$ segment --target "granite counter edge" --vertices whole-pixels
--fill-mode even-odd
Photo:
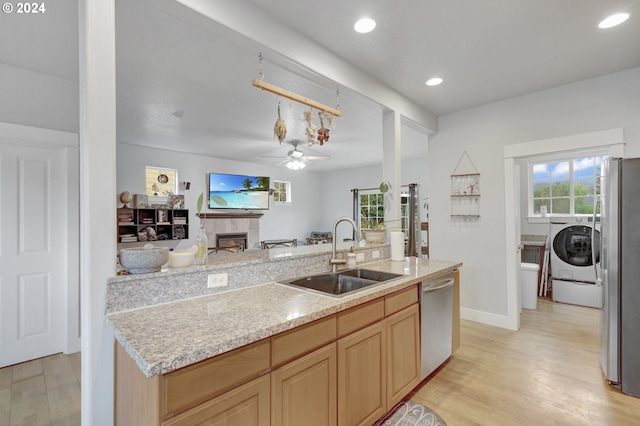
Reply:
[[[176,370],[247,345],[334,314],[403,289],[415,284],[458,269],[462,266],[462,262],[449,262],[451,264],[436,271],[417,276],[408,276],[403,279],[357,294],[340,299],[336,298],[335,305],[311,313],[307,315],[269,326],[262,329],[240,334],[234,338],[214,346],[201,348],[198,350],[187,353],[178,354],[170,359],[166,359],[161,362],[150,364],[146,362],[136,349],[132,347],[126,338],[109,319],[111,314],[106,316],[108,323],[113,331],[115,339],[119,342],[134,361],[144,375],[149,378],[157,375],[166,374]],[[189,303],[187,299],[170,303]],[[207,298],[213,295],[205,295],[198,297]],[[265,284],[282,285],[275,282]],[[138,309],[147,309],[152,307],[146,307]],[[232,291],[243,291],[241,289]],[[303,292],[307,290],[297,290]]]

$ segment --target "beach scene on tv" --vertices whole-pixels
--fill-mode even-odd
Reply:
[[[269,177],[258,177],[242,175],[219,174],[211,173],[209,176],[209,208],[214,209],[268,209],[269,205]]]

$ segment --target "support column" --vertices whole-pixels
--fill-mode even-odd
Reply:
[[[401,155],[402,151],[401,142],[401,114],[396,111],[392,111],[383,115],[383,181],[388,181],[391,185],[391,189],[385,195],[385,222],[391,223],[386,228],[400,228],[401,206],[400,191],[401,181]]]
[[[114,0],[78,0],[79,29],[79,49],[80,79],[79,83],[80,107],[80,218],[81,343],[82,376],[81,397],[81,416],[83,425],[113,425],[113,401],[114,341],[112,332],[105,319],[105,297],[107,280],[115,275],[116,253],[116,241],[113,233],[116,228],[116,170],[115,27]]]

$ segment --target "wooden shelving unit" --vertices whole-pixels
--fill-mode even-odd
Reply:
[[[189,235],[189,213],[188,209],[166,209],[136,208],[117,208],[117,243],[126,243],[186,239]]]
[[[480,218],[480,175],[465,150],[462,155],[451,177],[451,212],[450,216],[453,218]],[[465,158],[474,172],[468,173],[459,173],[458,171],[462,162]]]

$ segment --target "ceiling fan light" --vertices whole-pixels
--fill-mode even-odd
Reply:
[[[298,159],[293,159],[286,163],[286,167],[290,169],[291,170],[299,170],[303,169],[306,165],[304,162]]]

